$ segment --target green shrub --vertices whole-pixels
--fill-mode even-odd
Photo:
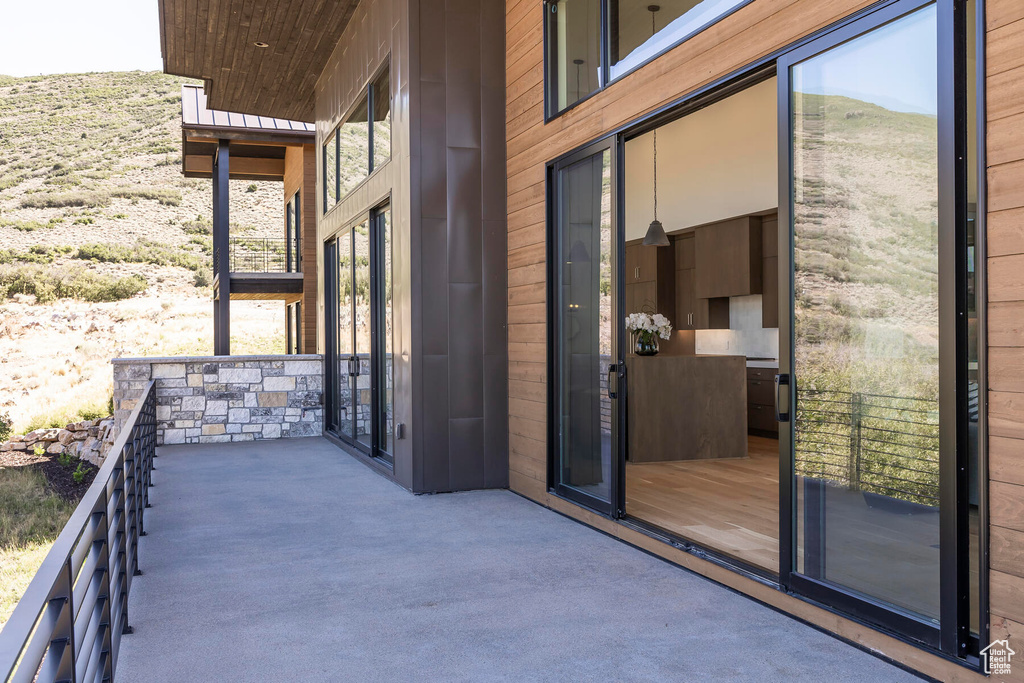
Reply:
[[[0,226],[13,228],[20,231],[29,232],[47,227],[47,225],[38,221],[4,220],[0,220]]]
[[[213,278],[211,269],[205,267],[196,271],[194,275],[194,285],[197,287],[207,287],[212,286],[212,282]]]
[[[90,225],[95,223],[94,219],[88,216],[84,216],[75,219],[74,224],[79,225],[77,224]]]
[[[256,183],[251,183],[247,186],[246,191],[248,193],[255,193],[258,189],[258,187]]]
[[[198,215],[195,221],[187,221],[181,224],[182,229],[186,234],[201,235],[212,235],[212,223],[204,219]]]
[[[6,411],[0,414],[0,442],[6,441],[13,434],[13,422],[8,412]]]
[[[74,472],[72,473],[72,477],[76,484],[81,484],[84,480],[88,473],[88,469],[83,461],[79,461],[78,465]]]
[[[58,299],[69,298],[92,302],[106,302],[127,299],[145,290],[148,284],[143,277],[136,275],[118,278],[94,273],[80,266],[46,269],[37,265],[0,265],[0,295],[5,298],[17,294],[34,295],[38,303],[47,303]]]
[[[88,192],[84,191],[60,194],[36,194],[23,198],[21,202],[22,208],[52,208],[75,207],[99,207],[108,205],[110,201],[110,195],[104,192]]]
[[[206,266],[206,261],[193,254],[171,246],[140,239],[135,245],[131,246],[117,244],[101,243],[88,244],[80,246],[76,255],[77,259],[111,263],[146,263],[180,267],[194,271]]]
[[[111,196],[133,200],[141,199],[156,200],[162,205],[175,206],[179,206],[181,202],[181,193],[176,190],[172,190],[164,188],[123,188],[112,191]]]
[[[61,453],[58,457],[58,464],[70,470],[74,465],[76,458],[69,453]]]

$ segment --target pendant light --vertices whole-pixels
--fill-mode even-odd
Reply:
[[[653,132],[653,163],[654,177],[653,181],[654,197],[654,217],[642,242],[644,246],[666,247],[670,245],[669,240],[662,224],[657,217],[657,128]],[[652,15],[652,36],[656,33],[655,14],[660,10],[660,6],[651,4],[648,8]]]

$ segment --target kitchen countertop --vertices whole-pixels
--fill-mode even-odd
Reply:
[[[778,360],[752,360],[748,359],[746,362],[747,367],[764,368],[778,368],[779,364]]]

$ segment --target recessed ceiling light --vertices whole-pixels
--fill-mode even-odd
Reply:
[[[254,45],[259,48],[268,48],[269,44],[265,42],[259,41],[255,41]]]

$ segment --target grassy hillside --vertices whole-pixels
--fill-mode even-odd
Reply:
[[[19,429],[73,417],[81,407],[105,405],[111,382],[110,358],[115,356],[210,352],[212,345],[210,181],[184,178],[181,172],[180,79],[157,73],[130,72],[61,75],[14,78],[0,76],[0,414],[8,411]],[[231,182],[232,234],[253,237],[281,237],[283,200],[281,183]],[[278,302],[262,303],[236,302],[232,307],[235,352],[283,351],[283,305]]]

